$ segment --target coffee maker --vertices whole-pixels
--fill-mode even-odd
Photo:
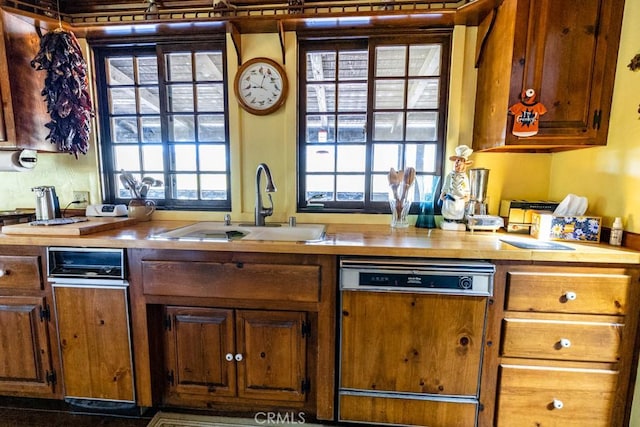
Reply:
[[[470,190],[470,198],[466,210],[466,215],[487,215],[488,213],[487,202],[488,204],[487,195],[487,188],[489,172],[489,169],[483,168],[473,168],[469,170]]]

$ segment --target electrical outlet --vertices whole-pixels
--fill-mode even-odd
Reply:
[[[88,205],[90,200],[89,195],[90,195],[89,191],[73,191],[73,202],[77,202],[78,203],[74,203],[72,208],[86,208]]]

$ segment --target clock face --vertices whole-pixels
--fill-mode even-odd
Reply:
[[[238,72],[235,82],[235,88],[236,96],[242,107],[250,113],[260,115],[266,115],[278,109],[285,102],[287,91],[287,82],[284,70],[279,64],[267,58],[255,58],[242,65]]]

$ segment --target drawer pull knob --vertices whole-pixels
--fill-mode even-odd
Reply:
[[[235,355],[235,360],[239,362],[243,360],[243,355],[239,353]]]
[[[565,297],[567,301],[572,301],[576,300],[577,296],[578,295],[574,292],[568,291],[570,292],[566,292]]]
[[[233,354],[229,353],[228,352],[225,356],[225,359],[228,361],[233,361],[234,357]]]
[[[0,269],[0,277],[2,277],[8,274],[8,271],[4,270],[5,269]]]
[[[568,339],[565,338],[561,339],[559,343],[562,348],[569,348],[571,345],[571,341]]]
[[[562,401],[558,399],[553,399],[553,403],[552,401],[553,407],[555,409],[562,409],[564,405]]]

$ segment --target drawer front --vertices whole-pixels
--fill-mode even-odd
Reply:
[[[601,427],[610,426],[617,382],[617,372],[608,370],[560,369],[509,365],[500,367],[501,378],[498,392],[497,427],[539,427]]]
[[[187,262],[181,261],[143,261],[142,265],[144,293],[152,295],[175,296],[250,299],[309,302],[317,302],[320,298],[320,266],[310,265],[259,264],[245,263]]]
[[[477,411],[477,404],[467,401],[445,401],[423,400],[404,398],[376,396],[342,394],[339,401],[339,421],[343,421],[363,423],[370,425],[374,423],[408,426],[453,427],[467,427],[476,425]]]
[[[506,318],[504,322],[504,337],[502,343],[502,355],[508,357],[517,357],[581,361],[610,362],[617,362],[619,357],[619,350],[623,325],[615,323],[552,321],[525,319],[512,319]]]
[[[600,314],[624,314],[627,309],[627,295],[631,280],[630,276],[622,274],[566,274],[527,272],[509,272],[507,279],[507,296],[506,309],[516,311],[531,311],[569,313]]]
[[[35,256],[0,256],[0,288],[6,288],[30,290],[39,290],[43,288],[40,276],[39,257]]]

